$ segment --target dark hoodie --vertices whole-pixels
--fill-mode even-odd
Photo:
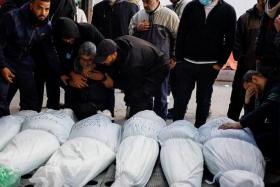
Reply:
[[[73,69],[73,65],[74,61],[77,56],[78,52],[78,50],[81,44],[87,41],[93,42],[96,45],[98,45],[100,41],[104,39],[103,35],[92,25],[87,23],[77,23],[72,20],[68,18],[62,17],[63,18],[59,18],[54,26],[54,33],[56,46],[58,53],[62,66],[62,74],[69,74]],[[75,38],[75,40],[74,44],[68,44],[64,42],[63,43],[63,38]]]
[[[163,81],[166,77],[169,71],[166,57],[160,50],[150,43],[146,41],[139,38],[133,36],[126,35],[114,39],[118,46],[118,56],[116,61],[107,69],[107,73],[113,78],[114,82],[114,88],[119,88],[123,90],[125,94],[125,98],[126,103],[130,106],[141,105],[141,101],[145,103],[150,98],[155,95],[156,91],[160,86]]]

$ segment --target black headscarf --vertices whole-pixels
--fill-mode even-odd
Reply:
[[[65,17],[61,17],[60,19],[59,17],[54,25],[54,31],[55,37],[60,39],[67,38],[74,38],[76,39],[80,37],[80,34],[79,29],[77,25],[74,21],[70,19]]]

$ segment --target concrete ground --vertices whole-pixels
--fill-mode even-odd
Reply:
[[[218,80],[215,82],[213,91],[212,100],[211,110],[211,114],[208,118],[213,118],[226,115],[230,98],[231,90],[231,81],[234,74],[234,72],[233,71],[223,70],[225,71],[221,71],[218,77]],[[120,90],[116,90],[115,93],[116,98],[115,111],[115,120],[118,122],[122,123],[125,116],[126,107],[124,102],[123,99],[124,95],[123,94]],[[190,120],[188,121],[194,122],[195,112],[196,107],[195,94],[195,90],[194,90],[189,104],[185,119]],[[19,109],[19,93],[17,93],[12,102],[10,108],[12,113],[18,111]],[[169,107],[170,109],[173,105],[173,99],[174,98],[170,97]],[[64,93],[63,89],[61,89],[62,94],[61,95],[61,103],[65,102],[63,98],[64,94]],[[44,98],[44,102],[43,106],[45,106],[46,100],[47,98],[45,94]],[[167,122],[170,123],[170,121]]]

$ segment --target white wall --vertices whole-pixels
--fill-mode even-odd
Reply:
[[[257,0],[224,0],[228,3],[234,7],[237,15],[237,18],[241,15],[247,11],[245,10],[252,8],[257,2]]]

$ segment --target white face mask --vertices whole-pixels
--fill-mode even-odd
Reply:
[[[275,18],[277,11],[280,7],[280,2],[277,2],[279,3],[274,6],[275,7],[270,8],[269,6],[269,2],[268,0],[265,6],[265,12],[269,17],[273,19],[274,18]]]

